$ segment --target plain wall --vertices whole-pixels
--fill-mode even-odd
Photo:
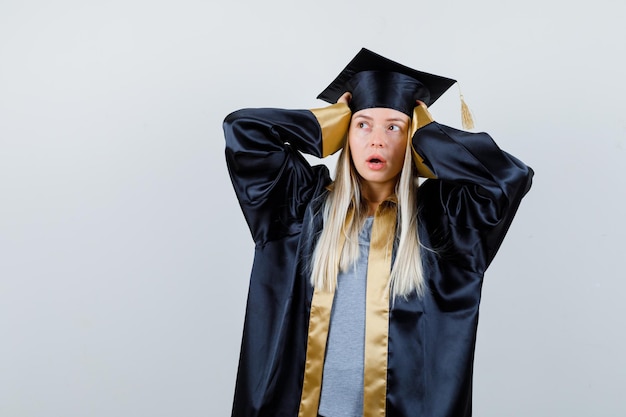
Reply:
[[[416,68],[456,78],[476,118],[477,131],[488,131],[500,146],[534,167],[536,180],[485,280],[475,364],[474,412],[478,416],[626,416],[623,388],[626,384],[625,283],[622,265],[626,244],[625,106],[626,7],[622,0],[574,1],[363,1],[180,1],[114,0],[106,2],[0,0],[0,417],[221,416],[230,415],[253,245],[230,184],[224,161],[222,120],[229,112],[242,107],[314,108],[325,105],[315,98],[362,46]],[[458,89],[455,85],[430,111],[439,122],[460,128]]]

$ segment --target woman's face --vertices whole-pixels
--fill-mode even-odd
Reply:
[[[361,110],[353,114],[348,133],[348,139],[350,152],[355,168],[367,186],[374,186],[378,189],[389,187],[389,194],[392,193],[403,166],[408,137],[408,132],[410,121],[409,117],[403,113],[396,110],[385,108],[371,108]]]

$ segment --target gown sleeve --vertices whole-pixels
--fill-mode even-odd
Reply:
[[[412,139],[414,149],[435,177],[423,183],[418,193],[423,212],[423,221],[429,229],[429,237],[435,250],[441,249],[442,254],[449,257],[465,270],[473,271],[480,277],[490,264],[499,248],[523,197],[530,188],[533,175],[532,169],[511,155],[501,150],[488,134],[462,131],[432,121],[417,130]]]
[[[324,157],[338,150],[342,145],[350,118],[350,110],[346,104],[336,104],[322,109],[306,110],[258,109],[243,109],[232,113],[225,118],[223,126],[226,140],[226,161],[235,192],[255,242],[259,245],[299,232],[305,209],[317,189],[328,184],[330,180],[327,168],[323,166],[311,167],[301,153]]]

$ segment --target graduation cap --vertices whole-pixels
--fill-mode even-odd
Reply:
[[[416,70],[386,58],[363,47],[337,77],[317,98],[333,104],[340,98],[343,93],[349,91],[352,95],[349,105],[353,113],[366,108],[383,107],[397,110],[411,117],[417,100],[423,101],[429,107],[457,81],[452,79]],[[461,96],[464,127],[466,127],[466,116],[471,121],[469,111]]]

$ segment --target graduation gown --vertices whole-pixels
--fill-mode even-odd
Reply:
[[[464,132],[429,120],[412,135],[413,148],[433,175],[418,188],[420,241],[436,252],[422,251],[425,278],[428,289],[423,297],[396,298],[389,306],[386,385],[381,415],[392,417],[458,417],[471,415],[472,374],[480,296],[484,273],[499,247],[521,200],[531,186],[532,170],[514,157],[499,149],[488,134]],[[236,194],[255,243],[255,248],[232,413],[232,417],[298,417],[303,391],[308,333],[313,288],[310,283],[310,258],[322,225],[321,210],[331,178],[325,165],[310,166],[301,153],[322,157],[332,153],[341,146],[350,118],[348,106],[336,104],[325,108],[312,110],[244,109],[228,115],[224,122],[227,165]]]

